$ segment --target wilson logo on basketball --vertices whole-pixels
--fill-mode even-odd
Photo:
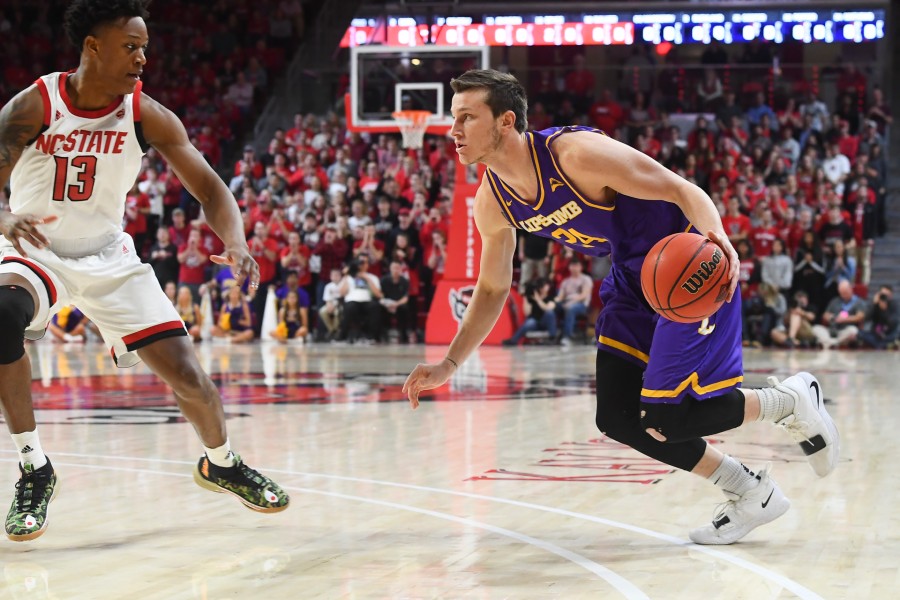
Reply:
[[[702,288],[705,282],[714,274],[722,259],[722,254],[720,250],[716,248],[710,260],[701,262],[699,267],[696,272],[691,275],[687,280],[682,283],[681,287],[690,294],[697,294]]]

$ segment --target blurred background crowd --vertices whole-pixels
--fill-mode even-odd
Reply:
[[[257,0],[253,2],[154,3],[145,91],[181,116],[195,145],[225,180],[242,212],[249,247],[261,268],[259,291],[236,288],[231,273],[207,260],[223,247],[206,223],[200,206],[152,148],[128,197],[124,225],[194,335],[247,343],[261,337],[363,343],[404,343],[420,341],[434,286],[443,275],[456,165],[453,141],[429,135],[422,150],[405,150],[398,135],[350,133],[342,116],[343,84],[332,87],[332,111],[298,112],[267,140],[252,139],[254,116],[285,69],[293,47],[304,40],[308,10],[298,1]],[[891,281],[872,283],[872,257],[889,224],[887,207],[888,134],[893,118],[884,93],[864,66],[845,60],[826,69],[780,68],[775,46],[764,42],[727,46],[713,42],[691,57],[663,56],[637,44],[620,63],[618,82],[612,86],[585,54],[576,51],[565,65],[536,66],[520,76],[529,91],[529,129],[578,124],[593,126],[631,145],[706,190],[718,208],[730,238],[740,254],[745,344],[755,346],[896,348],[900,326]],[[595,293],[609,263],[592,261],[536,236],[520,236],[515,281],[526,302],[517,333],[504,343],[590,343],[593,317],[602,309]],[[0,11],[0,44],[3,54],[0,104],[44,73],[77,66],[77,55],[60,34],[58,2],[16,3]],[[89,334],[86,319],[73,307],[58,315],[51,330],[57,340],[74,341]]]

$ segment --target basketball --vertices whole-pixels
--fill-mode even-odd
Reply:
[[[729,289],[728,280],[729,262],[719,246],[703,236],[693,233],[676,233],[662,239],[653,246],[645,258],[641,271],[641,284],[644,295],[651,307],[660,315],[675,322],[686,323],[698,322],[714,314],[725,300]]]

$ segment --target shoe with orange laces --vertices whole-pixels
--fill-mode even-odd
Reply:
[[[221,467],[213,464],[204,453],[194,470],[194,480],[199,486],[211,491],[232,494],[247,507],[258,512],[273,513],[285,510],[289,504],[289,496],[276,484],[270,479],[244,464],[239,455],[234,455],[234,467]]]

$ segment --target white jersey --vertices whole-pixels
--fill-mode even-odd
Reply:
[[[92,247],[90,240],[115,238],[121,232],[126,198],[140,171],[145,145],[140,126],[140,81],[133,93],[120,97],[104,109],[93,111],[80,110],[73,106],[66,91],[65,82],[68,73],[52,73],[35,81],[44,101],[44,125],[36,139],[26,147],[11,174],[10,210],[16,214],[32,214],[39,217],[58,216],[57,220],[40,227],[51,243],[51,250],[77,247],[80,241],[86,242],[85,247]]]

